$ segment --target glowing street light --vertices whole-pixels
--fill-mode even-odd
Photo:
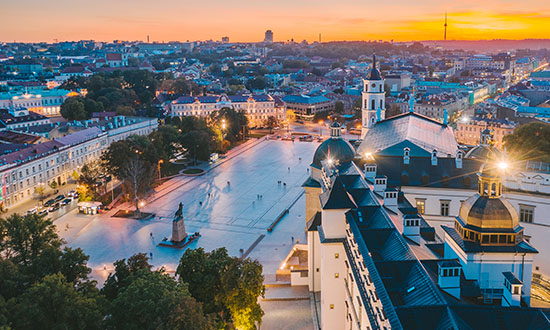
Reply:
[[[222,129],[225,130],[226,128],[226,124],[225,119],[222,119]]]

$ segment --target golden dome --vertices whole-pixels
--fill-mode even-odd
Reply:
[[[468,225],[474,226],[478,228],[487,229],[515,229],[519,224],[519,218],[517,212],[510,202],[504,198],[492,198],[488,196],[481,196],[477,193],[462,203],[459,214],[462,220]]]

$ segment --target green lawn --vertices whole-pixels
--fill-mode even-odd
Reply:
[[[204,172],[202,169],[194,168],[188,168],[190,169],[186,169],[182,172],[185,174],[198,174]]]

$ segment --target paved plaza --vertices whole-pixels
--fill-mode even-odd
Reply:
[[[264,267],[264,275],[274,274],[281,261],[290,250],[292,239],[305,242],[305,198],[301,185],[309,175],[308,168],[318,143],[267,140],[247,149],[200,177],[178,177],[166,182],[142,209],[147,212],[155,212],[156,218],[146,221],[140,221],[110,217],[116,210],[94,216],[79,214],[75,210],[54,221],[61,235],[71,247],[80,247],[90,256],[89,265],[93,270],[92,276],[101,283],[113,269],[112,262],[127,257],[139,252],[152,253],[151,263],[156,267],[163,266],[169,271],[175,270],[183,250],[156,246],[165,237],[170,238],[173,214],[177,209],[179,201],[183,203],[187,233],[200,232],[201,237],[187,248],[203,247],[206,251],[225,246],[231,255],[240,256],[242,251],[249,251],[249,257],[260,260]],[[290,211],[270,234],[266,229],[284,209],[291,207]],[[258,245],[252,245],[259,240]]]

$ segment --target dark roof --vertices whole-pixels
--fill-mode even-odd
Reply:
[[[319,226],[321,225],[321,212],[316,212],[314,216],[306,223],[306,227],[307,231],[317,231]]]
[[[408,164],[404,164],[402,156],[392,156],[376,155],[377,173],[388,176],[388,187],[415,186],[422,186],[442,188],[473,189],[477,189],[477,173],[480,167],[481,163],[474,159],[463,159],[462,164],[462,168],[457,168],[455,158],[438,158],[438,162],[436,166],[432,166],[430,157],[411,157]]]
[[[490,146],[486,145],[480,145],[471,149],[465,156],[467,158],[473,158],[483,160],[487,159],[489,155],[493,154],[491,155],[498,157],[502,156],[502,155],[499,150],[495,148],[491,148]]]
[[[538,251],[528,243],[526,241],[522,241],[518,244],[513,246],[501,246],[481,245],[477,243],[470,241],[464,241],[458,232],[454,228],[446,226],[441,226],[442,229],[448,234],[450,238],[454,240],[457,245],[464,251],[468,253],[475,253],[479,252],[490,253],[499,253],[503,252],[508,253],[538,253]]]
[[[323,142],[319,146],[315,152],[313,159],[312,165],[318,168],[321,168],[321,161],[325,161],[327,158],[331,158],[334,162],[341,163],[349,162],[353,160],[355,156],[355,150],[351,144],[346,140],[342,138],[337,137],[335,138],[331,137]]]
[[[523,284],[515,275],[514,273],[510,272],[503,272],[503,276],[508,280],[509,283],[514,285]]]
[[[373,55],[373,61],[372,68],[367,76],[367,80],[382,80],[380,72],[377,68],[376,65],[376,55]]]
[[[337,176],[333,183],[331,188],[320,195],[321,203],[323,209],[347,209],[357,207],[351,195],[347,192],[341,179]]]

